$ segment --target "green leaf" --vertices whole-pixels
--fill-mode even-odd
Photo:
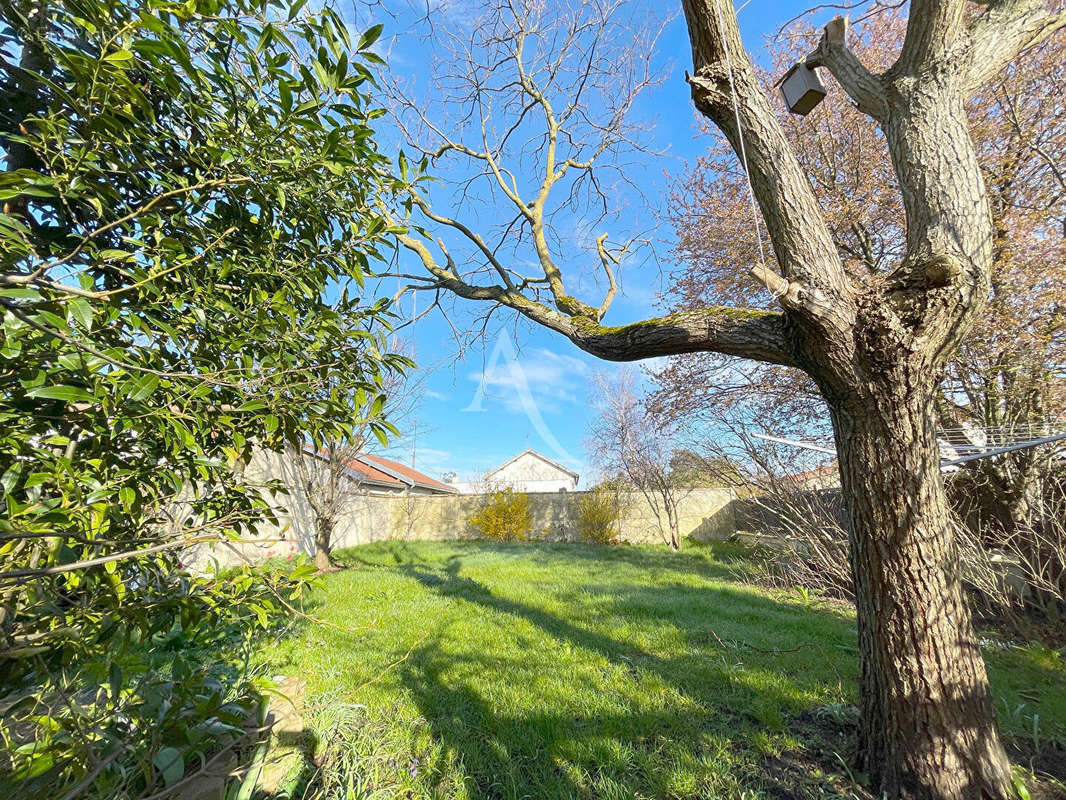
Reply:
[[[66,385],[58,386],[44,386],[35,388],[26,392],[27,396],[45,399],[49,399],[62,400],[68,402],[85,402],[94,400],[94,396],[89,392],[82,388]]]
[[[41,300],[41,294],[36,290],[25,288],[9,288],[0,290],[0,297],[13,299],[28,300]]]
[[[311,65],[320,86],[329,89],[335,88],[336,84],[335,80],[331,71],[327,70],[326,67],[321,64],[317,58],[311,61]]]
[[[362,34],[357,45],[357,50],[363,50],[373,45],[379,38],[383,30],[383,24],[376,24]]]
[[[388,439],[387,435],[385,431],[376,426],[372,426],[372,431],[377,439],[383,447],[388,447]]]
[[[93,314],[92,308],[86,299],[82,298],[76,298],[67,302],[68,313],[76,319],[84,329],[88,330],[92,328]]]
[[[298,581],[313,577],[317,574],[317,570],[312,564],[301,564],[289,573],[288,578],[293,581]]]
[[[10,494],[14,489],[17,484],[23,465],[19,462],[15,462],[5,471],[0,479],[0,485],[3,489],[5,494]]]
[[[309,0],[297,0],[289,7],[288,16],[288,20],[291,21],[296,18],[300,11],[307,2]]]
[[[185,768],[182,754],[177,748],[168,746],[160,749],[153,759],[153,764],[161,774],[167,787],[171,786],[176,783],[183,777]]]
[[[269,617],[266,610],[260,605],[257,604],[250,607],[255,614],[261,627],[266,628],[269,626]]]
[[[287,81],[284,80],[279,83],[279,95],[282,111],[287,114],[291,112],[292,108],[292,93]]]
[[[333,9],[327,8],[323,10],[323,15],[332,21],[337,37],[340,39],[344,47],[350,49],[351,43],[346,24]]]
[[[38,776],[43,774],[52,768],[55,762],[54,757],[51,753],[46,751],[32,757],[22,768],[15,772],[13,777],[19,781],[27,781]]]
[[[132,402],[138,402],[147,398],[155,391],[160,382],[160,378],[153,374],[145,374],[135,381],[135,389],[128,395],[128,399]]]
[[[119,249],[109,248],[100,251],[97,255],[100,259],[105,261],[128,260],[134,257],[134,254],[130,252]]]
[[[28,476],[23,485],[27,489],[46,483],[52,478],[51,474],[43,472],[34,472]]]
[[[112,662],[109,669],[109,681],[111,693],[111,697],[114,699],[119,697],[122,686],[122,671],[120,666],[116,663]]]
[[[112,62],[110,63],[127,61],[135,57],[131,51],[124,49],[120,49],[107,54],[102,60],[106,62]]]

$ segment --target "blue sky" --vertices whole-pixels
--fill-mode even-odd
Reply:
[[[593,371],[618,369],[581,352],[563,337],[518,319],[509,311],[501,315],[488,335],[469,344],[460,355],[450,324],[439,314],[428,315],[404,331],[417,361],[431,371],[426,379],[417,436],[405,436],[390,449],[392,457],[410,464],[435,478],[449,470],[472,480],[526,448],[532,447],[580,472],[584,478],[591,477],[583,448],[589,417],[588,385]],[[691,69],[690,50],[683,19],[678,15],[666,28],[657,56],[669,71],[665,84],[646,93],[636,112],[639,117],[653,122],[654,145],[667,155],[648,165],[638,179],[653,206],[663,204],[671,181],[711,144],[710,137],[701,133],[684,78],[684,69]],[[663,276],[675,265],[669,263],[669,224],[662,223],[656,233],[659,264],[645,262],[621,275],[622,291],[605,322],[619,324],[656,314],[656,293],[662,289]],[[801,3],[754,0],[738,14],[748,51],[760,62],[767,58],[766,37],[808,6]],[[415,79],[430,70],[425,49],[405,28],[406,18],[401,15],[386,21],[381,46],[396,70],[407,72]],[[468,331],[486,308],[476,303],[458,300],[446,303],[451,324]],[[401,269],[415,273],[421,268],[413,258],[402,256]],[[407,297],[403,303],[406,311],[428,299]]]

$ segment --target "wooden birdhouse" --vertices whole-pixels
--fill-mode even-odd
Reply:
[[[805,116],[826,97],[826,90],[815,68],[809,66],[801,60],[793,65],[778,82],[786,106],[792,113]]]

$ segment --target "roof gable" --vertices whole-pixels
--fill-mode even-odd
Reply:
[[[579,474],[552,460],[530,448],[528,448],[507,461],[503,464],[486,474],[487,479],[503,470],[526,455],[530,455],[549,465],[553,468],[570,476],[575,480],[579,480]]]

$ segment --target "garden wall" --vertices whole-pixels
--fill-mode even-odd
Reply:
[[[468,521],[486,499],[483,495],[436,495],[364,494],[353,498],[333,536],[334,548],[343,548],[384,540],[439,540],[479,538],[480,534]],[[260,561],[264,558],[314,553],[313,516],[297,496],[278,497],[277,507],[290,506],[279,512],[279,524],[260,526],[257,541],[228,546],[201,545],[191,549],[186,560],[193,568],[204,568],[212,560],[223,566],[238,564],[241,560]],[[697,540],[724,539],[732,536],[736,529],[732,507],[736,492],[725,487],[690,490],[679,502],[681,534]],[[550,541],[577,541],[576,516],[577,502],[584,492],[545,492],[527,494],[533,522],[529,538]],[[640,492],[624,493],[622,506],[625,510],[619,525],[622,541],[630,543],[664,543],[655,513]]]
[[[732,506],[736,531],[756,533],[769,536],[790,536],[793,526],[788,520],[805,510],[811,515],[825,516],[834,519],[841,528],[847,530],[849,523],[841,490],[836,487],[803,490],[782,498],[769,495],[756,498],[738,498]]]

